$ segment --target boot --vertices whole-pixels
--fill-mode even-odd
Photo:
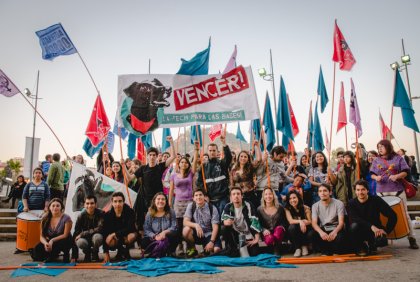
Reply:
[[[95,251],[92,252],[92,261],[97,262],[101,261],[100,260],[99,257],[99,255],[98,251],[93,250]]]
[[[83,262],[86,263],[88,263],[92,261],[91,256],[91,251],[89,250],[87,251],[85,251],[84,254],[84,258]]]
[[[409,242],[411,250],[412,249],[419,249],[419,247],[416,242],[416,239],[413,237],[408,237]]]

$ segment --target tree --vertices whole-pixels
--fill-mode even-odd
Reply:
[[[9,159],[11,160],[7,161],[7,165],[10,169],[12,172],[12,177],[13,179],[17,178],[18,173],[19,174],[22,167],[21,163],[18,161],[16,160],[15,162],[13,159]]]

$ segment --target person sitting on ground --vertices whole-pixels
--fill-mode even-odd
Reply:
[[[135,217],[134,212],[125,202],[125,195],[121,192],[114,192],[111,197],[112,207],[104,216],[103,238],[106,238],[103,245],[104,255],[104,261],[109,262],[110,260],[109,249],[117,249],[118,251],[115,260],[119,261],[124,259],[129,260],[131,257],[129,251],[130,247],[136,239],[137,233],[135,227]]]
[[[287,224],[284,208],[280,205],[277,196],[272,188],[266,187],[263,191],[263,195],[261,199],[261,204],[257,210],[257,214],[262,227],[262,233],[264,238],[264,242],[270,247],[274,247],[274,252],[276,255],[280,254],[280,250],[282,242],[286,232]]]
[[[48,184],[42,180],[43,173],[41,168],[35,168],[33,171],[33,180],[26,185],[23,191],[22,198],[22,202],[24,207],[23,210],[24,212],[28,212],[32,210],[44,210],[46,213],[48,210],[48,206],[50,198],[50,190]]]
[[[240,252],[239,249],[240,237],[245,239],[247,248],[249,255],[254,256],[258,255],[258,244],[260,237],[260,232],[262,231],[260,223],[254,209],[251,204],[243,200],[242,191],[240,187],[235,186],[230,188],[230,202],[225,207],[221,216],[222,224],[222,234],[226,244],[226,249],[223,253],[229,256],[239,256]]]
[[[180,239],[177,230],[177,221],[175,211],[169,207],[168,201],[163,192],[157,192],[153,198],[147,214],[145,220],[143,228],[144,232],[144,237],[141,243],[142,248],[153,257],[162,257],[174,253]]]
[[[34,261],[42,261],[51,262],[56,260],[61,252],[63,252],[63,262],[68,263],[70,260],[70,251],[73,247],[73,239],[71,235],[72,221],[69,215],[64,213],[64,205],[61,199],[53,198],[49,203],[47,212],[42,219],[41,224],[40,242],[32,249],[30,251],[31,256]],[[73,253],[74,257],[77,254]]]
[[[310,241],[313,231],[311,223],[311,211],[309,207],[304,204],[301,194],[295,190],[291,190],[286,196],[286,201],[285,207],[286,217],[289,224],[288,230],[289,238],[292,243],[295,250],[294,256],[296,257],[305,256],[309,254],[308,245]]]
[[[194,191],[193,198],[194,202],[189,204],[184,215],[184,227],[182,232],[183,236],[187,243],[188,250],[187,252],[188,258],[197,255],[197,251],[194,245],[202,245],[205,253],[210,254],[220,252],[222,245],[218,235],[220,219],[217,209],[212,204],[205,201],[205,192],[201,189],[197,189]]]
[[[16,200],[21,201],[24,188],[26,185],[26,183],[23,175],[19,175],[17,178],[17,180],[12,186],[7,198],[3,200],[4,203],[8,203],[11,199],[12,201],[10,208],[13,209],[14,209]]]
[[[312,207],[312,225],[314,230],[316,231],[311,239],[314,246],[320,249],[321,253],[325,255],[329,255],[343,253],[344,247],[345,232],[344,227],[345,209],[344,204],[340,201],[331,197],[332,189],[330,185],[323,183],[318,188],[318,194],[320,201],[316,202]]]
[[[364,180],[360,180],[355,183],[355,193],[357,198],[350,200],[349,205],[349,217],[351,222],[350,231],[352,242],[356,252],[360,255],[375,254],[377,250],[377,247],[382,247],[387,245],[387,240],[386,235],[390,233],[395,227],[397,220],[397,215],[389,205],[380,197],[376,195],[369,195],[369,189],[368,182]],[[380,213],[387,218],[387,222],[385,228],[380,221]]]
[[[84,254],[84,262],[97,261],[98,263],[99,259],[98,253],[101,245],[102,247],[103,239],[102,233],[103,229],[103,211],[97,208],[97,199],[94,195],[90,195],[85,198],[84,205],[84,209],[79,215],[76,221],[74,234],[73,235],[76,244],[78,248],[82,250]]]

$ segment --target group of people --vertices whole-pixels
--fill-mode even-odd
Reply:
[[[207,158],[199,157],[199,144],[195,142],[192,163],[189,156],[176,155],[172,138],[168,137],[170,152],[163,153],[159,159],[160,152],[154,147],[147,149],[147,164],[143,165],[132,162],[128,167],[125,161],[118,162],[112,161],[104,154],[108,164],[101,169],[106,173],[110,166],[116,180],[120,182],[118,172],[137,189],[138,194],[133,208],[126,204],[124,194],[116,191],[111,198],[111,209],[105,213],[96,207],[96,198],[92,196],[85,198],[84,209],[78,217],[71,235],[72,221],[65,213],[61,196],[56,198],[42,178],[42,169],[34,169],[34,180],[27,184],[23,192],[25,211],[33,209],[44,209],[46,213],[42,220],[41,242],[30,252],[35,260],[53,260],[63,251],[65,260],[71,259],[76,261],[80,248],[85,255],[84,261],[99,261],[99,247],[103,246],[105,262],[110,260],[109,250],[117,250],[116,260],[130,259],[130,249],[136,241],[146,256],[159,257],[176,254],[194,258],[198,253],[195,245],[202,245],[205,254],[218,254],[232,256],[248,255],[253,256],[263,251],[282,252],[285,246],[291,245],[296,257],[305,256],[311,252],[320,252],[327,255],[354,251],[362,255],[376,252],[377,248],[387,245],[387,235],[393,230],[398,216],[381,197],[391,195],[401,198],[405,209],[403,216],[408,216],[404,187],[400,180],[408,176],[411,170],[404,158],[395,152],[390,141],[382,139],[377,145],[377,152],[371,150],[366,159],[356,150],[358,158],[349,150],[338,155],[338,167],[332,169],[323,153],[306,151],[298,165],[296,152],[288,152],[281,146],[275,146],[270,153],[262,152],[258,142],[253,142],[251,151],[242,151],[236,156],[226,143],[225,137],[221,135],[222,150],[214,143],[207,144]],[[408,238],[411,249],[418,249],[411,224]],[[388,219],[386,225],[380,222],[380,213]],[[184,251],[183,240],[187,247]]]

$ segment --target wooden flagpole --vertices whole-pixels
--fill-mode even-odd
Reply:
[[[332,100],[332,103],[331,108],[332,108],[331,112],[330,129],[330,147],[332,150],[332,131],[333,125],[334,107],[335,89],[336,71],[336,63],[334,62],[333,82]],[[329,169],[330,167],[331,157],[331,153],[329,156],[328,165]]]
[[[347,124],[343,127],[345,128],[345,132],[346,146],[346,151],[348,151],[348,144],[347,129]]]
[[[360,166],[359,151],[358,134],[357,127],[355,127],[356,139],[356,161],[357,177],[358,181],[360,178]]]
[[[80,59],[86,70],[87,71],[90,78],[92,82],[93,83],[98,95],[100,95],[100,92],[93,78],[93,77],[90,72],[86,64],[78,50],[77,49],[77,53]]]

